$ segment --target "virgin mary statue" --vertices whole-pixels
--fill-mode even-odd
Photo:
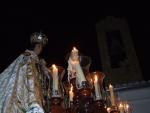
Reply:
[[[43,106],[43,99],[42,82],[41,82],[43,75],[48,75],[48,70],[45,65],[44,60],[39,59],[39,57],[38,57],[42,51],[43,47],[45,46],[48,41],[47,37],[44,34],[35,32],[31,36],[31,43],[32,47],[31,50],[27,50],[12,62],[0,75],[0,113],[44,113]]]

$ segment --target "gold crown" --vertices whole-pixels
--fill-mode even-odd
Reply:
[[[41,43],[42,45],[46,45],[48,43],[48,39],[46,35],[40,32],[41,33],[36,32],[34,34],[33,32],[30,38],[31,44],[36,43]]]

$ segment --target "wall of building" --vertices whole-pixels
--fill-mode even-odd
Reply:
[[[118,97],[122,99],[122,100],[126,100],[134,106],[132,106],[133,108],[133,113],[150,113],[150,85],[149,87],[145,87],[137,88],[129,89],[117,91],[118,95]]]
[[[97,37],[99,50],[101,61],[102,66],[102,70],[106,75],[106,83],[119,84],[121,84],[129,82],[139,81],[143,80],[142,75],[142,74],[137,56],[136,55],[136,51],[135,51],[130,32],[129,28],[128,23],[125,18],[120,18],[112,16],[109,16],[102,20],[96,24]]]

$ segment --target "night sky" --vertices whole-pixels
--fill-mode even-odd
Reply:
[[[96,22],[97,22],[106,17],[100,13],[96,12],[88,12],[80,14],[77,13],[73,14],[66,13],[68,14],[60,13],[51,13],[47,10],[36,10],[33,8],[11,8],[6,10],[2,18],[0,25],[0,31],[1,35],[0,42],[0,52],[1,50],[0,59],[0,72],[2,72],[12,61],[29,47],[30,41],[29,43],[30,34],[37,31],[37,32],[41,31],[46,34],[49,39],[49,42],[44,51],[42,55],[50,66],[52,63],[66,67],[67,63],[65,59],[66,54],[71,51],[72,47],[76,46],[82,54],[92,57],[92,64],[90,70],[92,71],[97,70],[101,70],[100,54],[98,53],[97,38],[95,26]],[[129,24],[130,30],[133,40],[134,44],[143,74],[145,80],[150,79],[149,74],[150,76],[149,67],[149,47],[150,43],[149,38],[150,37],[149,30],[150,24],[149,19],[150,21],[149,15],[145,16],[141,16],[138,14],[134,16],[115,16],[118,17],[122,17],[127,19]],[[121,11],[118,13],[121,14]]]

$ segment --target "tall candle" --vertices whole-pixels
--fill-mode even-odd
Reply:
[[[75,66],[75,67],[77,78],[78,83],[81,87],[82,85],[82,81],[86,81],[86,79],[83,72],[81,67],[78,61],[77,63],[76,61]]]
[[[53,90],[58,90],[58,69],[54,63],[52,66],[52,70],[53,84]]]
[[[122,104],[121,105],[120,103],[119,108],[120,113],[124,113],[124,108]]]
[[[113,106],[115,106],[115,98],[113,88],[113,86],[111,84],[109,85],[110,97],[112,105]]]
[[[69,98],[70,102],[73,102],[73,95],[74,97],[73,89],[73,85],[71,83],[71,88],[69,92]]]
[[[76,71],[75,66],[76,63],[79,63],[79,58],[78,51],[75,46],[74,48],[73,46],[72,52],[71,50],[71,54],[69,60],[71,59],[72,65],[72,74],[74,75]]]
[[[94,85],[95,89],[95,92],[96,100],[101,100],[102,98],[102,96],[100,90],[100,86],[99,85],[97,76],[95,75]]]
[[[80,65],[78,53],[78,51],[74,46],[73,48],[71,56],[72,62],[72,67],[75,69],[77,82],[81,87],[82,85],[82,81],[86,81],[84,74]]]

